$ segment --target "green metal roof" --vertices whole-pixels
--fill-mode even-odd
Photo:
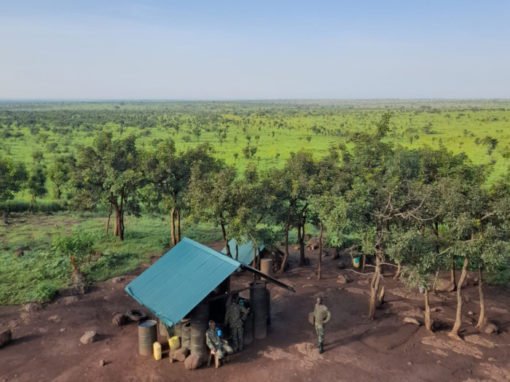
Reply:
[[[174,247],[151,266],[125,287],[126,292],[141,304],[148,308],[167,325],[172,326],[183,318],[213,290],[242,264],[216,251],[185,237]]]
[[[253,251],[252,240],[245,243],[238,245],[238,255],[236,260],[236,242],[237,243],[235,239],[231,239],[228,244],[229,245],[231,254],[234,259],[245,265],[250,265],[253,260]],[[259,246],[259,251],[261,251],[266,247],[263,245]],[[223,248],[221,252],[226,255],[226,248]]]

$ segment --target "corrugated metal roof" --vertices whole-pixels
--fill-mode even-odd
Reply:
[[[238,248],[238,255],[237,260],[241,263],[246,265],[250,265],[253,260],[253,251],[252,240],[247,242],[239,245]],[[236,239],[231,239],[228,244],[229,245],[231,254],[234,259],[236,259]],[[259,246],[259,251],[261,251],[266,247],[263,245]],[[223,248],[221,252],[226,255],[226,248]]]
[[[240,263],[188,238],[184,238],[174,247],[140,275],[125,287],[126,292],[141,304],[147,307],[159,318],[168,325],[171,326],[178,322],[223,281],[239,267]]]

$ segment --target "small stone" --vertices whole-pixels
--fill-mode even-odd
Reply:
[[[39,303],[35,302],[31,302],[31,303],[24,304],[22,308],[24,311],[28,313],[38,311],[42,309],[42,305]]]
[[[84,333],[80,339],[80,342],[83,344],[89,344],[93,342],[97,339],[97,333],[94,331],[88,331]]]
[[[350,282],[351,281],[349,277],[348,276],[343,274],[339,274],[337,278],[337,283],[340,284],[346,284]]]
[[[45,334],[48,332],[48,329],[43,327],[41,327],[37,330],[40,332],[38,333]]]
[[[121,276],[117,277],[115,277],[111,280],[113,284],[114,283],[122,283],[125,279],[125,277]]]
[[[99,365],[100,367],[104,367],[106,365],[106,361],[102,359],[102,360],[99,361]]]
[[[419,326],[421,325],[419,321],[416,319],[412,317],[405,317],[403,320],[404,324],[405,323],[411,324]]]
[[[471,316],[473,316],[474,312],[473,314],[473,311],[468,311],[468,315]]]
[[[49,317],[48,320],[49,321],[57,323],[61,321],[60,317],[57,315],[53,315]]]
[[[443,310],[439,307],[433,307],[435,308],[431,308],[431,312],[435,313],[436,312],[440,312]]]
[[[66,296],[68,297],[63,297],[61,300],[64,305],[69,305],[74,303],[80,300],[79,299],[77,296]]]
[[[412,366],[412,362],[410,360],[407,364],[410,366]]]
[[[60,328],[60,330],[58,330],[62,333],[65,332],[66,328]]]
[[[498,333],[498,328],[495,324],[491,323],[487,323],[484,327],[483,331],[485,332],[483,333],[489,334]]]
[[[492,362],[496,361],[496,359],[492,357],[490,357],[489,356],[488,361]]]
[[[358,282],[359,285],[368,285],[369,283],[368,279],[360,279]]]

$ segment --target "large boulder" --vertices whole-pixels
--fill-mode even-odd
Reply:
[[[196,354],[191,354],[185,359],[184,364],[185,368],[189,370],[193,370],[198,368],[201,366],[203,362],[203,358]]]
[[[174,350],[170,351],[170,355],[169,356],[172,362],[173,361],[185,362],[185,361],[188,356],[189,356],[190,352],[188,348],[181,348]]]
[[[6,345],[11,341],[12,337],[12,331],[9,329],[5,330],[0,332],[0,348]]]

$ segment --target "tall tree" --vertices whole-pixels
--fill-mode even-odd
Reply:
[[[114,235],[124,240],[124,218],[126,210],[136,213],[139,207],[136,192],[142,178],[139,169],[139,154],[136,147],[136,140],[134,136],[129,136],[125,138],[113,139],[111,132],[101,132],[95,139],[92,145],[79,147],[76,166],[73,170],[73,181],[77,191],[74,197],[75,204],[81,208],[87,209],[94,208],[100,203],[109,206],[115,213]]]
[[[16,163],[9,159],[0,157],[0,202],[4,202],[13,199],[16,193],[21,190],[21,189],[28,177],[28,174],[25,165],[21,163]],[[7,207],[4,211],[4,220],[7,221],[8,217],[8,211]]]

